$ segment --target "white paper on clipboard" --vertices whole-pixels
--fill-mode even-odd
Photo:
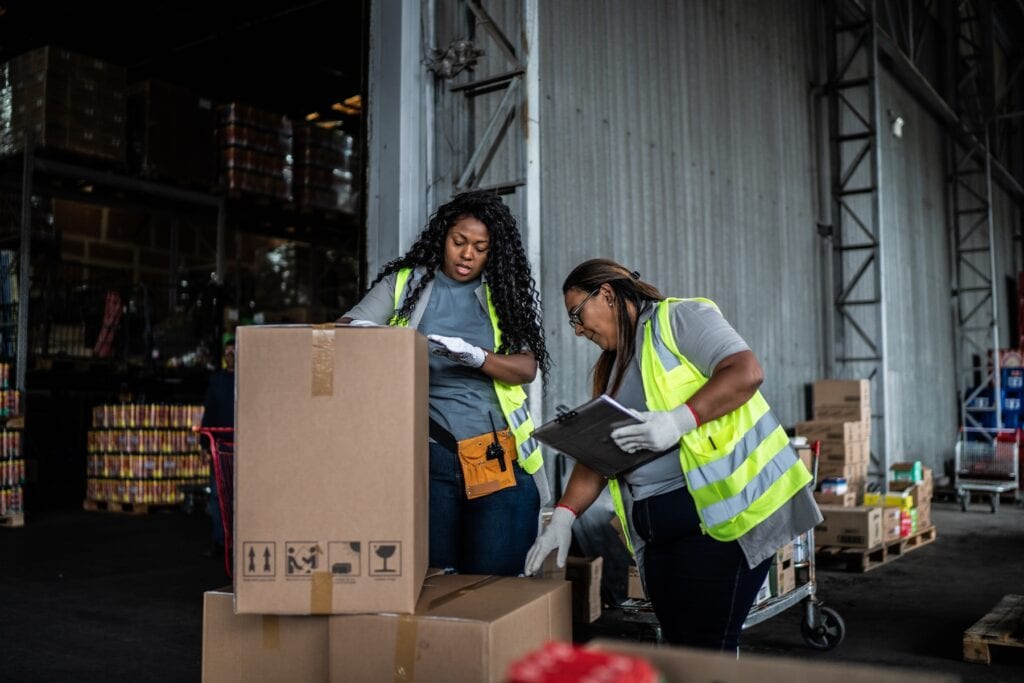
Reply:
[[[607,395],[602,395],[582,405],[559,416],[536,429],[533,433],[534,438],[586,465],[603,476],[610,478],[659,457],[662,453],[646,450],[628,453],[619,448],[610,436],[611,431],[621,426],[643,422],[635,412],[625,407]]]

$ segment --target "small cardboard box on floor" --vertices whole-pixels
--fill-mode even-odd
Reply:
[[[414,610],[427,567],[428,474],[427,397],[428,373],[426,339],[411,329],[284,325],[239,327],[237,335],[234,551],[235,611],[240,614],[325,614]]]
[[[202,682],[207,683],[262,681],[287,681],[298,683],[326,682],[328,674],[328,617],[306,616],[251,615],[235,615],[233,608],[233,596],[230,586],[220,590],[205,592],[204,597],[202,663]]]
[[[455,681],[500,682],[511,664],[551,640],[572,641],[571,584],[563,580],[463,575],[433,575],[427,578],[414,614],[375,614],[332,616],[329,621],[330,681],[407,681],[447,683]]]

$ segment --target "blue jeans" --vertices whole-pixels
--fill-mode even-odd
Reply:
[[[686,487],[633,503],[632,513],[637,532],[646,542],[643,553],[646,587],[662,630],[663,639],[668,643],[731,652],[736,652],[743,623],[772,564],[772,557],[751,570],[738,543],[717,541],[702,533],[694,502]]]
[[[537,536],[539,506],[539,494],[531,476],[514,463],[516,485],[473,500],[466,499],[463,476],[457,455],[439,444],[430,442],[429,523],[429,561],[431,567],[453,569],[459,573],[516,576],[523,572],[526,554]]]

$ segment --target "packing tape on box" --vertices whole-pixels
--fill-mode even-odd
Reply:
[[[393,674],[393,682],[402,683],[415,680],[415,668],[417,633],[417,620],[415,614],[400,614],[396,637],[396,647]]]
[[[335,357],[335,328],[334,323],[319,325],[312,327],[312,396],[333,396],[334,361]]]
[[[333,597],[332,593],[333,589],[332,576],[329,571],[317,571],[312,574],[310,597],[310,614],[315,615],[326,615],[330,614],[332,609]]]
[[[417,633],[417,614],[405,614],[400,616],[396,636],[396,643],[393,673],[393,682],[398,683],[404,683],[415,680],[415,668]],[[429,612],[460,597],[469,594],[503,579],[501,576],[488,576],[480,580],[458,589],[452,591],[430,601],[425,612]]]
[[[278,650],[280,647],[280,618],[276,615],[264,615],[262,618],[262,645],[264,650]]]

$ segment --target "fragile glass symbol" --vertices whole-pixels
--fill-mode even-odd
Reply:
[[[395,553],[397,546],[395,545],[380,545],[375,549],[375,554],[383,560],[383,568],[377,571],[389,573],[393,573],[397,570],[387,568],[387,560]]]

